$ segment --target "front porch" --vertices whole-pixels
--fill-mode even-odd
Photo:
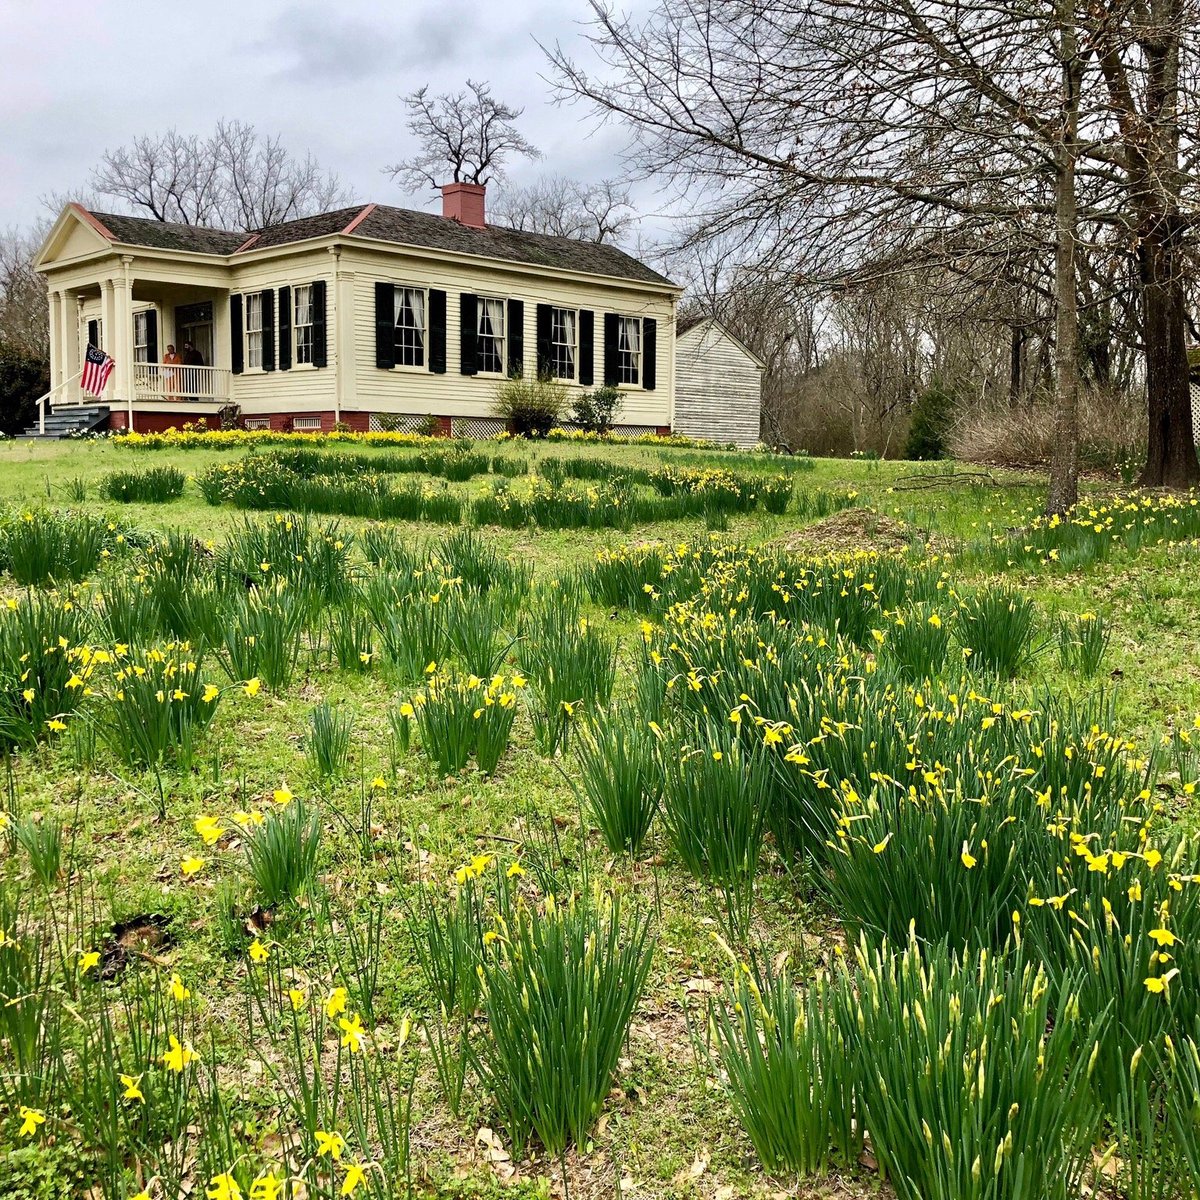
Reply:
[[[52,360],[56,367],[49,403],[51,410],[101,404],[132,417],[133,411],[170,413],[179,424],[201,415],[214,415],[232,399],[228,290],[169,281],[131,277],[102,280],[93,285],[51,294]],[[82,391],[81,370],[88,344],[96,345],[114,359],[114,368],[103,395],[97,398]]]

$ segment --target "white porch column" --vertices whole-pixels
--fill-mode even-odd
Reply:
[[[48,304],[49,308],[48,323],[50,362],[50,383],[52,389],[58,388],[65,379],[62,342],[62,319],[61,314],[62,298],[61,291],[51,289],[48,293]]]
[[[80,310],[81,298],[68,289],[59,293],[60,300],[59,307],[60,326],[59,339],[63,375],[62,382],[72,381],[82,368],[80,337]],[[78,382],[69,382],[58,397],[60,401],[68,400],[78,395]]]
[[[210,365],[223,368],[229,390],[228,400],[232,400],[232,368],[231,339],[230,294],[229,290],[215,292],[213,300],[213,340],[212,361]]]
[[[106,331],[107,351],[115,360],[114,376],[116,383],[114,400],[126,402],[130,429],[133,425],[134,381],[134,348],[132,297],[132,282],[129,270],[132,257],[123,256],[123,273],[112,280],[114,299],[115,316],[112,336]]]
[[[354,337],[354,302],[355,272],[341,268],[339,247],[332,247],[331,252],[333,259],[333,283],[332,342],[334,349],[335,422],[341,422],[344,409],[357,407],[357,385]],[[327,339],[330,333],[330,315],[327,311]]]

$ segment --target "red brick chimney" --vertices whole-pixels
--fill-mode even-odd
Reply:
[[[443,207],[443,217],[469,227],[481,229],[486,228],[485,215],[485,186],[480,184],[466,183],[451,183],[442,185]]]

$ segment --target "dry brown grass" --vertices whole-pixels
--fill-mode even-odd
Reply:
[[[960,460],[1014,467],[1043,466],[1050,461],[1054,445],[1054,415],[1048,403],[1017,408],[999,407],[961,414],[950,432],[948,449],[952,456]],[[1089,391],[1080,400],[1080,464],[1090,470],[1114,471],[1121,460],[1131,455],[1136,458],[1145,438],[1145,418],[1140,404],[1127,397]]]

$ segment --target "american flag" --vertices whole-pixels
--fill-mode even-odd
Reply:
[[[100,397],[115,366],[114,360],[107,354],[89,343],[86,351],[85,362],[81,377],[82,390],[92,396]]]

